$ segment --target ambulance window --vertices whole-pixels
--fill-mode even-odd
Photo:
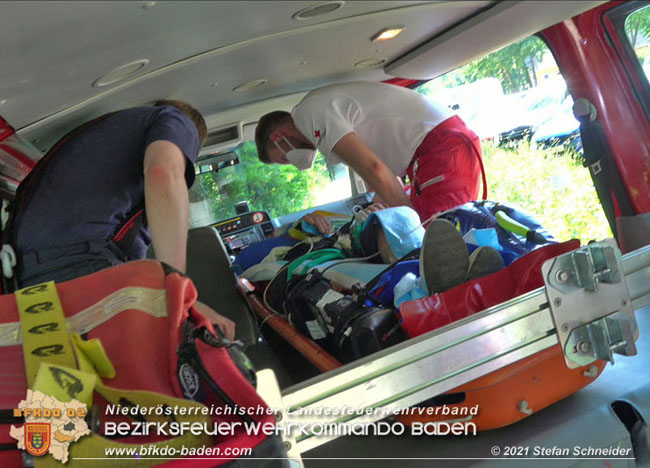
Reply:
[[[650,119],[650,6],[645,2],[623,2],[605,13],[607,20],[605,24],[607,32],[621,59],[621,63],[630,78],[630,84],[634,91],[638,100],[642,105],[647,118]]]
[[[290,165],[265,164],[259,161],[254,142],[248,141],[235,150],[240,163],[217,170],[197,174],[195,183],[190,191],[190,227],[196,227],[208,225],[220,220],[236,216],[235,206],[238,202],[247,201],[252,210],[267,210],[272,217],[277,217],[331,202],[349,198],[351,194],[351,186],[347,168],[342,165],[331,166],[327,164],[324,157],[319,153],[311,170],[301,171]]]
[[[555,60],[546,43],[534,35],[499,50],[419,86],[418,91],[453,109],[481,139],[488,184],[488,197],[492,200],[516,205],[533,215],[541,224],[559,240],[577,238],[584,242],[594,239],[599,240],[612,235],[588,171],[582,164],[582,147],[579,125],[572,112],[573,100]]]
[[[627,16],[624,23],[625,33],[631,47],[639,61],[646,78],[650,78],[650,5],[633,12]]]

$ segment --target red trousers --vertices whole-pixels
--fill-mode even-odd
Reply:
[[[440,124],[429,132],[417,149],[407,171],[411,184],[410,200],[415,210],[423,221],[438,213],[478,198],[480,181],[483,180],[483,198],[487,198],[487,191],[479,137],[467,127],[460,117],[453,116]]]

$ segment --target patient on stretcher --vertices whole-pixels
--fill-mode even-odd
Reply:
[[[494,213],[507,212],[526,223],[533,233],[545,232],[532,219],[526,220],[521,212],[501,204],[486,201],[469,203],[442,214],[424,229],[417,214],[408,207],[383,208],[375,206],[350,218],[316,211],[303,218],[284,235],[283,246],[277,247],[278,238],[256,244],[243,251],[256,247],[259,264],[250,267],[240,275],[260,284],[264,303],[268,310],[282,316],[295,328],[342,362],[348,362],[389,347],[406,339],[402,313],[423,298],[446,291],[503,269],[504,265],[539,246],[520,234],[516,237],[496,223]],[[544,242],[551,242],[550,235],[544,234]]]
[[[341,251],[340,257],[356,258],[369,264],[355,267],[369,271],[372,276],[412,252],[412,258],[419,258],[419,281],[412,283],[416,294],[412,298],[445,291],[466,281],[478,278],[502,269],[504,264],[498,252],[490,246],[479,247],[470,254],[462,236],[453,224],[445,220],[434,220],[425,231],[417,214],[409,207],[386,208],[376,203],[356,215],[341,227],[341,215],[314,212],[304,217],[285,235],[256,244],[254,252],[245,250],[235,263],[242,269],[249,267],[241,275],[253,280],[262,278],[255,275],[260,271],[265,271],[265,266],[278,266],[277,260],[295,260],[296,255],[286,257],[288,252],[295,250],[306,253],[324,247]],[[260,265],[248,267],[252,256],[258,259]],[[337,258],[324,255],[320,258],[325,261]],[[318,262],[310,261],[310,267],[318,266]],[[358,279],[363,283],[363,272]],[[340,228],[333,231],[333,225]]]

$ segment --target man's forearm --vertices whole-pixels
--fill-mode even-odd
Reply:
[[[189,221],[189,205],[188,192],[184,176],[184,157],[178,148],[171,143],[164,141],[158,141],[151,144],[146,153],[144,174],[145,188],[145,204],[147,219],[155,253],[158,260],[166,263],[182,272],[186,271],[186,251],[187,233]]]
[[[154,249],[157,259],[170,265],[183,273],[186,269],[186,247],[188,226],[189,208],[188,193],[184,179],[178,180],[168,175],[154,173],[145,179],[145,198],[147,219]]]
[[[360,174],[364,179],[375,191],[379,197],[379,201],[390,206],[411,206],[409,199],[405,192],[403,187],[398,181],[394,174],[383,164],[372,170],[368,171],[364,174]]]
[[[341,138],[333,148],[333,150],[341,159],[355,170],[364,180],[368,184],[372,187],[379,196],[381,201],[391,206],[411,206],[410,202],[403,189],[403,186],[397,180],[396,176],[377,156],[368,146],[363,143],[355,133],[351,132]]]

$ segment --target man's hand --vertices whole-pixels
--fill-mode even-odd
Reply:
[[[226,337],[231,341],[235,339],[235,323],[229,319],[221,315],[205,304],[197,300],[194,305],[195,310],[208,319],[214,326],[218,326],[223,332]]]
[[[355,218],[358,224],[366,220],[371,213],[380,211],[387,208],[386,204],[375,202],[373,201],[370,205],[356,213]]]
[[[387,208],[385,204],[377,202],[373,202],[372,204],[366,207],[363,211],[366,215],[370,215],[371,213],[380,211]]]
[[[330,221],[325,217],[319,214],[315,213],[310,213],[302,218],[301,220],[313,225],[314,225],[321,234],[326,235],[331,232],[332,228]]]

